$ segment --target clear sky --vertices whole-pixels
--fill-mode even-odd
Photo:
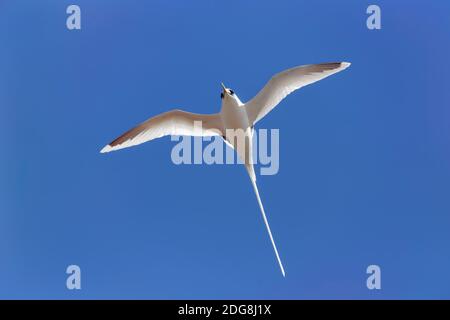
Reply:
[[[236,1],[2,0],[0,4],[0,131],[3,143],[0,153],[0,298],[287,298],[450,298],[450,64],[450,1]],[[280,169],[278,175],[258,177],[260,192],[288,275],[284,279],[280,273],[245,168],[231,165],[174,165],[169,156],[175,143],[167,137],[133,148],[105,155],[98,153],[102,146],[123,131],[152,116],[176,107],[200,113],[214,113],[220,109],[220,81],[232,88],[243,101],[250,99],[274,73],[297,65],[345,60],[353,63],[349,69],[290,95],[256,127],[280,129]],[[73,3],[81,6],[82,30],[69,31],[66,27],[66,7]],[[382,30],[366,29],[366,7],[374,2],[382,9]],[[381,267],[382,290],[370,290],[366,288],[366,268],[373,263]],[[66,266],[73,264],[80,265],[82,290],[66,290]]]

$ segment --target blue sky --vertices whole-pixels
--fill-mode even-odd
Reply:
[[[21,1],[0,1],[0,132],[4,140],[0,156],[0,298],[114,298],[139,299],[206,298],[335,299],[450,298],[450,111],[449,68],[450,5],[449,1],[220,1],[63,1],[59,0]],[[169,154],[174,144],[168,137],[131,149],[105,155],[98,152],[102,146],[123,131],[155,114],[177,107],[200,113],[214,113],[220,109],[220,81],[229,85],[244,102],[256,94],[273,73],[298,65],[343,60],[353,64],[344,72],[302,89],[286,99],[259,124],[258,128],[280,128],[280,169],[278,175],[258,177],[258,185],[288,277],[281,277],[245,168],[231,165],[173,165]],[[74,2],[82,9],[82,31],[66,30],[66,7]],[[371,31],[366,28],[366,7],[374,2],[382,9],[382,30]],[[382,290],[369,291],[366,287],[366,268],[373,263],[382,267]],[[70,263],[81,266],[82,290],[67,291],[65,270]]]

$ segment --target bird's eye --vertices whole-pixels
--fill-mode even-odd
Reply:
[[[224,95],[225,94],[221,93],[221,99],[225,98],[224,97]]]
[[[229,89],[230,95],[234,95],[234,91],[230,89],[230,91]]]

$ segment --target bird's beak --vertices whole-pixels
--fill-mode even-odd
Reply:
[[[223,89],[223,90],[226,94],[227,91],[225,86],[222,82],[221,85]]]

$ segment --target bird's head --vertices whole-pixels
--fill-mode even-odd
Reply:
[[[243,104],[242,103],[232,89],[228,88],[227,89],[223,83],[221,83],[222,89],[221,96],[222,102],[227,101],[227,100],[235,103],[239,105]]]

